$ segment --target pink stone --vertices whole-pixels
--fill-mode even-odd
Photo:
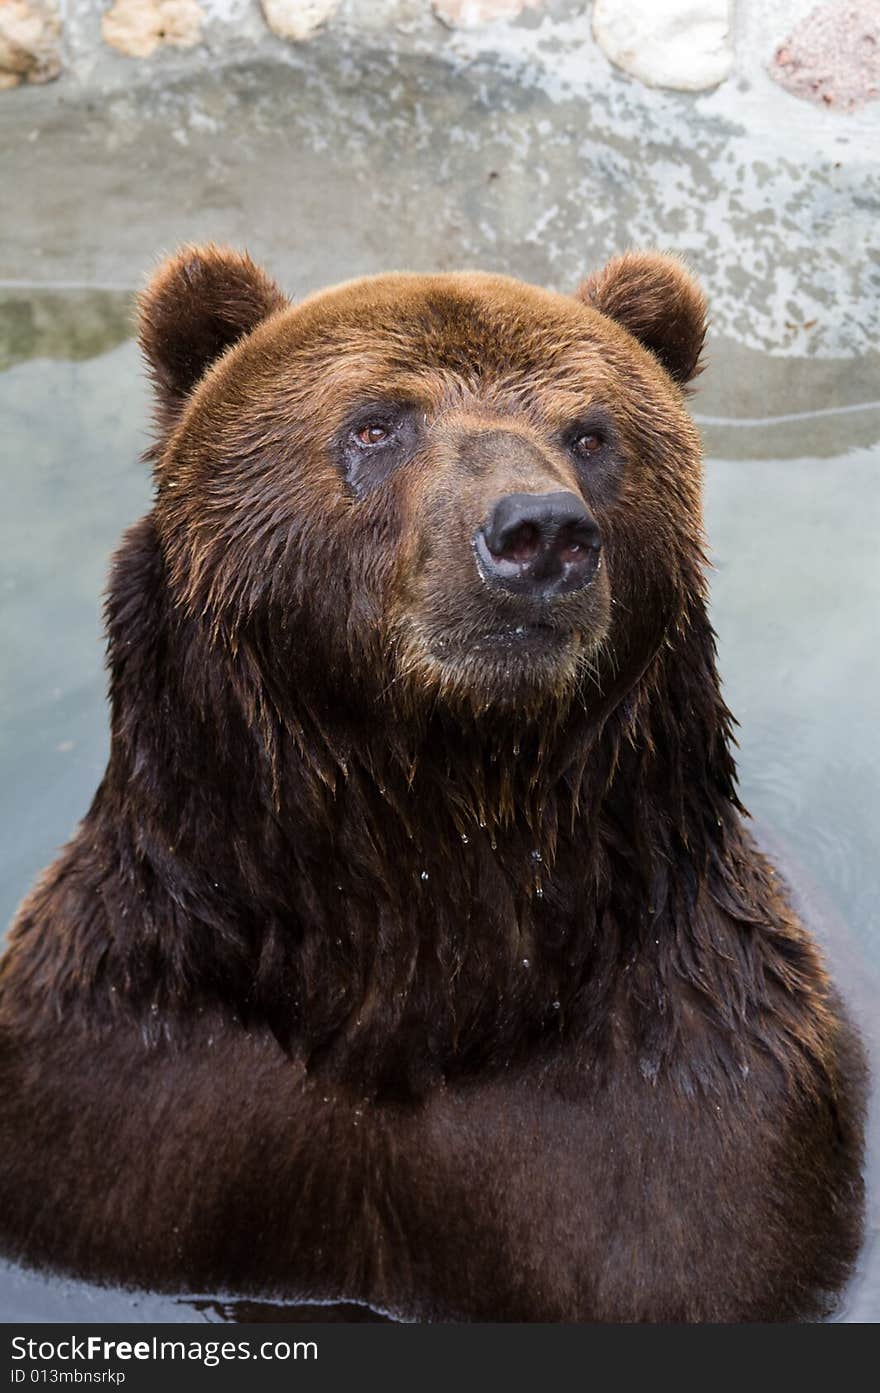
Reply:
[[[793,95],[844,111],[851,111],[880,96],[880,0],[861,0],[857,3],[820,5],[805,18],[777,50],[769,70],[772,77]]]

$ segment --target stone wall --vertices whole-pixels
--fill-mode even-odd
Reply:
[[[814,0],[533,0],[0,0],[0,63],[8,90],[0,91],[0,141],[8,215],[0,252],[0,284],[131,288],[159,251],[185,241],[220,240],[251,248],[297,295],[335,279],[402,266],[417,270],[477,265],[562,289],[625,246],[658,246],[685,256],[709,292],[715,331],[752,350],[830,359],[871,353],[880,338],[880,103],[870,99],[876,53],[869,30],[880,0],[840,0],[814,17]]]
[[[272,43],[307,44],[321,31],[397,44],[404,41],[441,51],[465,35],[481,50],[511,43],[509,30],[526,35],[545,23],[559,26],[561,43],[574,24],[579,42],[589,35],[613,65],[648,85],[683,91],[706,91],[731,78],[735,45],[749,31],[737,20],[735,0],[577,0],[0,0],[0,89],[47,82],[64,75],[87,81],[106,67],[110,55],[151,66],[150,76],[176,70],[171,57],[194,49],[204,62],[243,57]],[[763,4],[766,67],[792,94],[850,110],[880,96],[880,0],[814,5],[798,0]]]

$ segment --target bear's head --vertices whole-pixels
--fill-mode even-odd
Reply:
[[[158,392],[157,525],[176,604],[234,651],[243,640],[255,646],[275,692],[302,683],[336,702],[367,702],[397,714],[428,705],[472,714],[507,708],[533,714],[639,676],[681,613],[684,597],[700,590],[700,448],[681,390],[696,373],[704,334],[705,300],[680,263],[659,253],[621,255],[569,297],[489,274],[391,274],[353,281],[292,304],[247,257],[207,247],[185,250],[160,268],[141,298],[141,340]]]

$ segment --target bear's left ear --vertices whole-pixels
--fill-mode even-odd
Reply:
[[[139,340],[157,388],[160,424],[171,425],[181,405],[212,363],[271,314],[290,303],[277,286],[247,255],[209,245],[184,248],[161,265],[139,297]]]
[[[612,260],[601,270],[592,274],[577,290],[577,297],[618,323],[654,354],[672,378],[682,386],[690,381],[702,369],[699,361],[706,330],[706,300],[699,287],[682,264],[672,256],[650,252],[628,252]]]

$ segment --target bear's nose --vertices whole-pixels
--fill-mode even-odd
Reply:
[[[543,494],[515,493],[504,496],[495,502],[486,521],[476,534],[474,543],[479,567],[486,581],[506,590],[542,599],[583,589],[593,580],[598,566],[601,543],[599,526],[577,494],[568,491]]]

